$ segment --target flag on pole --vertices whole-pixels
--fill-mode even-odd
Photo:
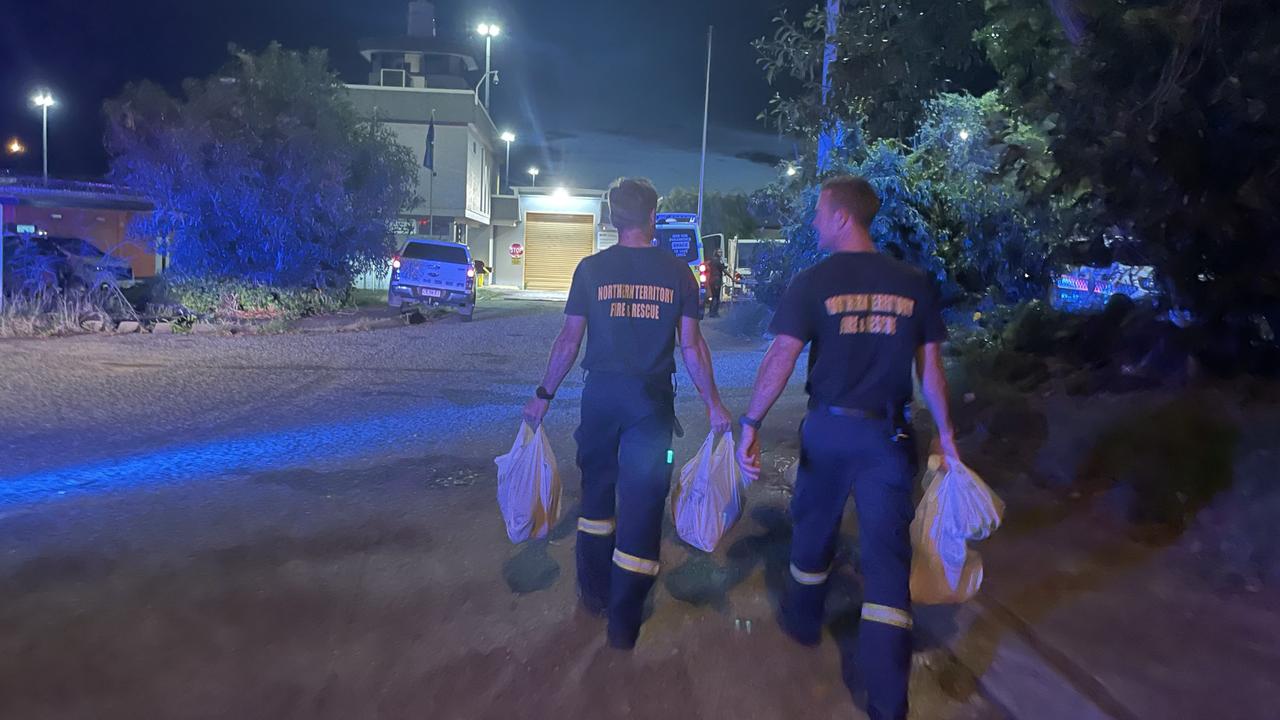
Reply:
[[[423,160],[423,167],[432,171],[434,176],[434,154],[435,134],[434,117],[432,117],[427,131],[425,152]]]

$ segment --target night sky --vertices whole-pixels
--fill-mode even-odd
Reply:
[[[438,0],[437,17],[441,36],[468,37],[483,63],[483,42],[472,30],[479,21],[490,18],[504,28],[494,47],[494,67],[501,72],[501,84],[493,90],[492,112],[498,125],[518,133],[512,165],[519,172],[532,163],[561,173],[563,181],[580,186],[604,183],[608,176],[633,172],[654,175],[659,185],[695,184],[701,118],[706,27],[717,25],[713,77],[710,185],[742,190],[768,182],[772,166],[739,160],[789,154],[791,146],[754,119],[770,97],[748,42],[773,30],[770,21],[784,5],[801,13],[813,0],[651,0],[625,3],[594,0]],[[37,86],[48,85],[60,103],[50,115],[50,173],[62,177],[95,177],[104,172],[108,163],[102,148],[102,102],[131,81],[150,79],[177,93],[183,78],[208,75],[226,62],[229,41],[257,51],[274,39],[291,48],[323,47],[344,80],[362,82],[367,66],[356,51],[359,37],[404,34],[407,0],[112,0],[0,0],[0,67],[0,138],[20,137],[29,147],[25,157],[0,156],[0,167],[21,175],[39,173],[40,118],[28,99]]]

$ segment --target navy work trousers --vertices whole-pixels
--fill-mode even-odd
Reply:
[[[577,461],[582,473],[582,501],[576,548],[579,593],[585,606],[597,612],[607,612],[609,642],[616,647],[631,648],[638,637],[644,604],[658,573],[661,529],[672,472],[669,454],[674,424],[674,394],[670,376],[638,376],[590,372],[583,390],[580,425],[575,435],[578,447]]]
[[[783,602],[783,622],[797,639],[816,643],[820,637],[824,603],[841,520],[848,497],[853,493],[859,529],[860,563],[864,593],[857,643],[857,669],[867,689],[868,713],[872,720],[906,719],[912,624],[909,597],[911,550],[908,528],[913,517],[912,488],[916,465],[913,441],[900,425],[889,420],[834,415],[820,407],[809,412],[801,428],[802,446],[792,510],[794,526],[787,594]]]

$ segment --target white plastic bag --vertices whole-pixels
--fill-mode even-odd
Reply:
[[[553,452],[541,425],[535,432],[524,422],[509,453],[494,459],[498,469],[498,501],[510,540],[515,543],[544,538],[559,518],[562,489]]]
[[[671,503],[673,519],[680,539],[706,552],[712,552],[720,540],[740,517],[743,505],[743,491],[746,487],[736,460],[734,439],[731,433],[725,433],[718,444],[713,431],[706,439],[695,457],[683,466],[673,492]]]
[[[984,539],[1000,526],[1005,505],[975,472],[962,464],[957,464],[944,472],[940,469],[941,459],[935,456],[930,458],[924,495],[918,506],[911,527],[913,554],[910,582],[911,601],[921,604],[947,604],[964,602],[976,594],[983,580],[983,564],[979,553],[968,546],[968,542]]]

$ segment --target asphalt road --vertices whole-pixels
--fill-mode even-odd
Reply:
[[[496,299],[468,325],[451,316],[430,324],[366,332],[246,337],[134,336],[0,342],[0,718],[731,718],[860,717],[843,682],[859,594],[852,562],[837,571],[827,640],[814,651],[791,645],[772,623],[774,589],[783,581],[789,532],[786,482],[774,471],[750,490],[748,514],[713,555],[692,550],[667,533],[653,612],[632,655],[605,648],[601,623],[574,610],[572,551],[579,477],[571,459],[582,373],[573,371],[547,419],[565,487],[565,518],[550,540],[512,547],[496,507],[494,459],[512,444],[522,404],[540,378],[560,317],[556,303]],[[915,718],[1000,718],[940,649],[920,648],[912,683]],[[718,378],[731,411],[741,411],[765,345],[733,338],[707,324]],[[794,429],[804,406],[798,378],[767,425],[767,469],[779,468],[795,458]],[[690,457],[707,433],[706,417],[683,374],[677,409],[689,433],[675,445],[676,465]]]

